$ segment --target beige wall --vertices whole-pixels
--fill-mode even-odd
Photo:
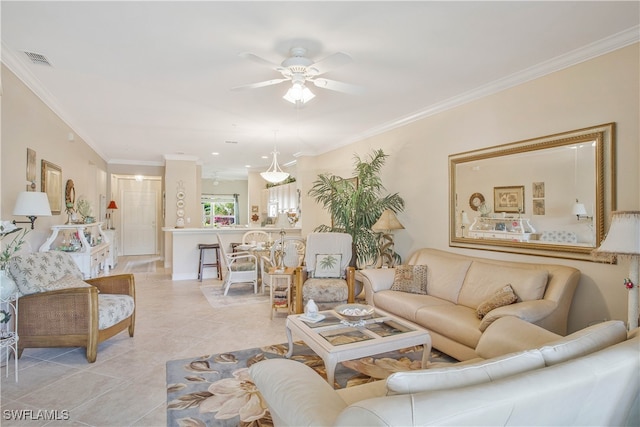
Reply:
[[[448,248],[448,155],[475,149],[611,122],[617,123],[617,208],[621,210],[640,210],[639,135],[639,45],[636,44],[569,68],[362,141],[312,159],[299,159],[297,175],[303,192],[303,234],[309,233],[316,225],[329,220],[324,213],[311,213],[317,206],[306,194],[314,177],[320,172],[331,171],[345,177],[351,174],[354,153],[366,154],[373,149],[382,148],[390,156],[383,170],[383,182],[389,192],[399,192],[406,202],[406,211],[398,216],[406,229],[395,233],[397,251],[405,258],[420,247],[432,247],[491,258],[530,262],[549,262],[574,266],[583,272],[570,314],[569,329],[573,331],[606,318],[626,320],[627,292],[621,284],[628,273],[628,261],[621,261],[619,265],[605,265],[597,263],[473,250]]]
[[[104,212],[103,206],[107,196],[106,162],[75,133],[71,142],[69,136],[74,131],[37,97],[10,71],[3,64],[2,69],[3,106],[1,119],[2,123],[1,136],[2,185],[1,190],[2,207],[1,216],[2,220],[26,220],[26,217],[13,217],[12,212],[18,193],[26,190],[26,149],[30,148],[36,151],[36,176],[37,190],[40,191],[40,166],[43,159],[60,166],[62,171],[63,184],[62,193],[67,179],[73,179],[76,192],[76,200],[82,196],[91,202],[94,215]],[[35,230],[27,236],[32,249],[37,250],[49,234],[50,226],[66,223],[67,215],[63,212],[59,215],[38,218],[35,225]]]

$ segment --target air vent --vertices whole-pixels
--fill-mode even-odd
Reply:
[[[43,55],[41,54],[30,52],[24,51],[24,52],[31,61],[35,64],[50,66],[52,66],[48,59]]]
[[[225,143],[230,144],[238,144],[238,141],[226,140]]]

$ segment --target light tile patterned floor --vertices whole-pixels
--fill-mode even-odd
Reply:
[[[99,345],[97,362],[90,364],[86,361],[84,350],[79,348],[26,349],[19,361],[19,382],[14,382],[12,358],[9,364],[9,376],[5,377],[6,367],[1,369],[0,390],[0,425],[5,426],[166,426],[165,362],[169,360],[236,350],[276,343],[286,342],[284,312],[270,320],[268,303],[213,309],[198,287],[202,284],[196,281],[172,281],[156,257],[147,257],[155,266],[144,266],[145,257],[120,257],[118,266],[111,274],[124,271],[127,265],[135,265],[137,307],[135,337],[131,339],[125,331]],[[58,421],[47,419],[41,411],[47,411],[48,416],[58,417]],[[13,418],[20,414],[29,419],[18,421]],[[203,284],[209,285],[217,281],[206,279]]]

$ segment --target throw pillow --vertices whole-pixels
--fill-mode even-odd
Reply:
[[[391,290],[399,291],[418,294],[427,294],[427,265],[400,265],[395,268],[395,272],[394,281],[392,285]]]
[[[477,308],[477,316],[481,319],[488,313],[493,309],[511,304],[517,301],[518,298],[510,284],[508,284],[495,294],[489,299],[480,304]]]
[[[314,278],[341,278],[341,270],[342,254],[316,254],[316,262],[314,272]]]
[[[61,278],[53,281],[48,284],[46,288],[47,291],[70,288],[90,287],[92,286],[82,280],[77,278],[72,275],[66,275]]]

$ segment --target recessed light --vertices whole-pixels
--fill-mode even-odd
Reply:
[[[245,168],[251,168],[251,165],[245,165]]]
[[[212,155],[216,156],[220,154],[217,152],[212,152],[211,155]]]
[[[266,155],[264,155],[260,157],[263,159],[267,159],[270,157]]]

